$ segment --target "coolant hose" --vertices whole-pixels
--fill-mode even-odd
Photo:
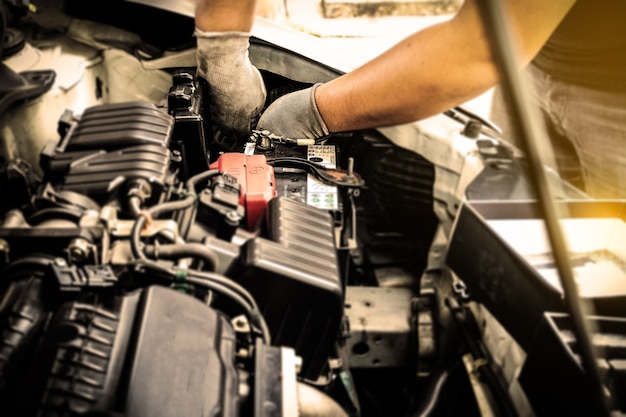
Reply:
[[[324,393],[300,381],[297,386],[298,396],[298,401],[299,417],[348,417],[348,413],[335,401],[330,397]]]

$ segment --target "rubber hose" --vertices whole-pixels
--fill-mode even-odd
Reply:
[[[147,256],[151,258],[159,258],[171,260],[189,257],[201,259],[209,263],[214,272],[219,266],[219,259],[216,253],[208,247],[200,243],[185,243],[183,244],[166,244],[157,246],[155,245],[146,245],[144,251]]]
[[[147,220],[145,216],[139,216],[136,220],[131,231],[131,248],[133,256],[137,259],[146,260],[147,258],[143,251],[141,247],[141,231],[145,225]]]
[[[138,218],[141,213],[142,207],[141,209],[142,205],[141,199],[137,196],[131,196],[128,202],[129,210],[133,218]]]

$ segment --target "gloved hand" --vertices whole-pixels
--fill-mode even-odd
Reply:
[[[258,118],[265,103],[266,91],[261,74],[250,62],[248,53],[250,32],[204,32],[196,28],[195,33],[197,40],[197,67],[198,75],[207,81],[210,93],[210,107],[212,120],[223,134],[233,136],[237,139],[243,138],[247,139]]]
[[[315,100],[315,89],[322,84],[317,83],[311,87],[284,95],[272,103],[262,114],[257,125],[257,129],[262,130],[267,130],[271,133],[281,136],[296,139],[317,139],[329,135],[330,133],[317,107]]]

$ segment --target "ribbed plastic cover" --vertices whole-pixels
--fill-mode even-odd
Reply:
[[[301,375],[310,379],[316,379],[325,367],[328,357],[332,352],[337,337],[343,309],[343,293],[333,232],[333,221],[329,212],[309,206],[299,201],[285,197],[278,197],[271,201],[269,207],[270,240],[262,238],[252,239],[244,248],[244,264],[239,271],[233,273],[256,298],[270,328],[274,344],[292,347],[303,360]]]
[[[170,177],[170,145],[175,119],[149,102],[134,101],[121,103],[98,105],[86,109],[69,130],[58,146],[45,150],[42,156],[42,167],[46,173],[45,180],[50,181],[56,190],[66,190],[83,194],[102,203],[123,185],[138,179],[144,180],[152,185],[152,203],[159,201],[162,191]]]
[[[72,163],[61,188],[93,196],[108,195],[116,185],[135,179],[145,179],[154,187],[162,188],[167,181],[169,172],[170,152],[168,148],[152,145],[130,147],[110,152],[96,152]]]
[[[100,105],[87,108],[82,115],[78,126],[73,132],[65,152],[96,149],[109,150],[129,146],[149,144],[168,147],[174,124],[174,119],[164,111],[160,110],[152,103],[138,101]]]

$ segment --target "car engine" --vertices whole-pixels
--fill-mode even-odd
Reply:
[[[173,71],[174,83],[165,109],[148,102],[129,102],[91,106],[80,115],[65,113],[59,123],[60,141],[50,143],[41,152],[42,179],[34,180],[34,173],[23,166],[22,179],[32,181],[24,196],[7,204],[0,234],[4,247],[3,304],[3,399],[25,398],[15,403],[20,414],[29,406],[34,414],[50,409],[81,412],[108,408],[119,401],[113,390],[120,385],[127,386],[125,410],[129,415],[194,414],[195,407],[221,410],[221,415],[235,415],[244,378],[236,370],[237,362],[273,360],[289,355],[269,343],[289,347],[293,363],[257,364],[251,368],[262,372],[259,389],[283,373],[295,373],[295,353],[300,358],[299,375],[314,381],[328,370],[328,360],[336,355],[336,343],[342,322],[345,272],[335,248],[347,231],[340,224],[346,220],[337,208],[340,191],[348,199],[362,184],[357,174],[328,168],[310,160],[317,154],[324,155],[332,145],[310,146],[308,160],[285,148],[283,157],[264,153],[222,153],[213,161],[201,157],[213,144],[202,134],[207,128],[201,103],[181,103],[181,88],[191,92],[191,100],[201,100],[202,92],[190,71]],[[331,210],[318,209],[293,196],[302,194],[297,176],[305,176],[308,169],[331,185],[317,184],[319,188],[331,187],[323,201]],[[156,409],[145,408],[144,401],[166,388],[179,385],[189,386],[176,402],[152,403]],[[6,185],[8,194],[16,196],[8,171]],[[29,390],[14,382],[23,378]],[[211,394],[211,403],[199,393]]]
[[[376,383],[371,370],[404,374],[410,350],[418,347],[413,335],[418,310],[423,316],[429,309],[417,307],[416,279],[425,267],[425,252],[437,224],[431,209],[432,166],[416,155],[397,149],[375,132],[351,133],[303,143],[275,137],[268,132],[253,131],[247,142],[234,145],[210,124],[207,87],[191,66],[157,70],[160,84],[165,73],[170,82],[161,99],[97,99],[79,110],[63,109],[56,122],[55,138],[47,138],[38,151],[17,152],[4,160],[0,185],[3,194],[0,244],[2,275],[0,290],[0,408],[5,416],[48,415],[211,415],[230,416],[347,415],[361,412],[355,380],[364,378],[363,386]],[[43,95],[42,111],[51,111],[44,99],[57,73],[33,74],[34,92],[27,83],[24,97],[3,96],[3,108],[19,113],[24,107],[23,98],[35,100]],[[271,98],[310,85],[263,71]],[[391,331],[383,321],[367,318],[369,307],[386,301],[397,303],[387,314],[401,328]],[[21,48],[36,48],[38,31],[22,25],[29,39]],[[15,140],[16,146],[24,140],[36,145],[34,130]],[[104,96],[107,84],[99,74],[95,85]],[[415,163],[409,173],[397,159]],[[362,362],[350,368],[348,355]],[[423,254],[416,259],[412,251],[419,246]],[[406,189],[424,190],[417,198]],[[401,231],[404,226],[421,240]],[[417,209],[407,217],[405,206]],[[365,211],[363,203],[378,208]]]
[[[210,121],[210,92],[204,80],[196,75],[192,18],[133,0],[91,4],[77,0],[4,1],[0,8],[3,15],[0,82],[0,416],[137,416],[364,417],[411,416],[550,415],[591,411],[558,286],[546,283],[536,271],[555,271],[545,252],[526,262],[520,237],[536,228],[536,211],[523,168],[511,149],[495,140],[491,123],[458,107],[426,122],[424,131],[408,126],[340,133],[318,140],[292,140],[254,129],[248,138],[230,138]],[[266,106],[284,94],[339,76],[340,71],[259,37],[251,38],[250,59],[261,72],[268,94]],[[617,392],[624,392],[623,294],[592,296],[608,322],[597,341],[609,347],[606,372]],[[593,203],[575,190],[564,187],[564,199],[573,198],[581,217],[587,216]],[[623,203],[613,202],[604,216],[622,228]],[[607,262],[607,251],[584,252],[585,264]]]

